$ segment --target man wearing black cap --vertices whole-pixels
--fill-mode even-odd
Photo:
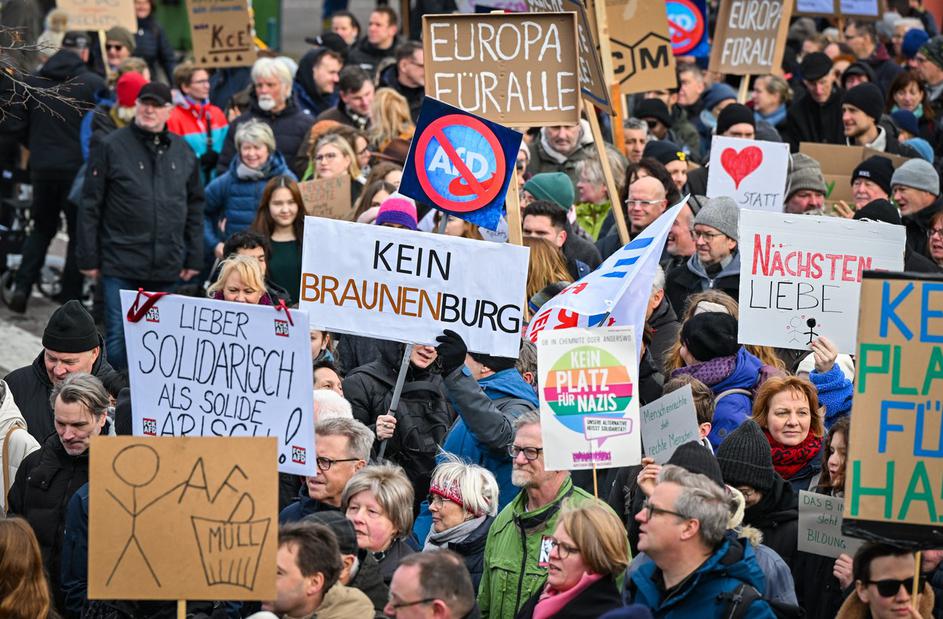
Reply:
[[[863,146],[892,154],[897,154],[908,157],[919,157],[918,153],[908,145],[899,143],[896,137],[885,130],[879,123],[884,107],[884,98],[879,87],[870,83],[862,83],[847,91],[842,98],[842,120],[846,145]]]
[[[644,99],[657,99],[662,101],[667,107],[669,111],[670,125],[671,129],[668,134],[673,142],[682,146],[686,153],[690,154],[699,153],[701,149],[700,144],[700,137],[697,130],[689,119],[687,114],[679,103],[680,93],[678,88],[647,91],[643,95]]]
[[[73,300],[58,308],[51,316],[45,328],[42,339],[43,348],[32,364],[12,371],[5,377],[15,401],[27,423],[28,431],[40,442],[55,431],[52,407],[48,399],[54,387],[72,373],[91,373],[103,379],[114,371],[103,355],[103,341],[96,328],[92,317],[79,301]]]
[[[805,91],[797,96],[788,109],[785,133],[792,152],[798,152],[800,142],[810,142],[830,144],[844,144],[842,128],[841,91],[835,83],[832,60],[822,52],[812,52],[803,58],[800,68]]]
[[[659,140],[670,139],[668,136],[672,123],[667,105],[660,99],[651,98],[642,100],[636,105],[634,116],[644,121],[648,124],[650,133],[655,139]]]
[[[61,297],[65,300],[81,297],[82,278],[75,263],[76,215],[74,206],[66,200],[76,174],[83,161],[80,143],[80,129],[85,110],[95,105],[97,92],[105,88],[105,82],[88,68],[90,37],[84,32],[69,31],[64,35],[61,49],[50,57],[36,76],[27,78],[27,83],[33,88],[32,97],[25,99],[25,113],[12,114],[7,124],[29,150],[33,199],[31,211],[32,231],[24,246],[22,261],[16,275],[15,287],[9,305],[12,311],[24,313],[32,288],[42,268],[50,242],[58,231],[62,209],[66,212],[69,238]]]
[[[851,183],[855,208],[860,209],[874,200],[888,200],[891,192],[891,182],[894,171],[893,164],[888,158],[875,155],[864,160],[852,171]]]
[[[756,122],[754,113],[747,106],[737,103],[730,103],[719,112],[714,134],[729,137],[753,140],[756,136]],[[691,171],[688,175],[688,183],[691,193],[699,195],[707,195],[708,165]],[[708,144],[708,159],[710,149]]]
[[[173,107],[170,87],[158,82],[149,82],[139,93],[133,123],[107,136],[91,154],[79,210],[77,262],[87,276],[99,278],[104,297],[106,336],[110,360],[116,368],[126,368],[126,361],[119,290],[171,291],[179,279],[188,281],[198,274],[203,266],[202,236],[204,201],[199,165],[192,150],[182,138],[167,131],[166,124]]]

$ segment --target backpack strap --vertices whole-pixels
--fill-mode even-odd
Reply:
[[[9,444],[12,433],[17,430],[23,430],[20,426],[13,425],[4,436],[2,448],[2,467],[1,471],[3,476],[3,514],[4,516],[8,513],[9,499],[8,497],[10,488],[9,471]]]
[[[741,583],[737,588],[731,591],[721,593],[717,596],[719,601],[726,601],[727,605],[723,615],[724,619],[742,619],[746,617],[753,602],[764,598],[759,591],[749,584]]]
[[[749,390],[741,388],[734,388],[723,391],[715,396],[715,405],[721,401],[724,397],[735,394],[739,394],[744,395],[752,399],[753,395],[753,392]]]

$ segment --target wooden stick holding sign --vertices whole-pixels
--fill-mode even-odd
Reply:
[[[186,619],[186,600],[177,600],[177,619]]]
[[[612,209],[615,218],[620,241],[623,245],[629,242],[629,233],[625,219],[625,215],[619,202],[619,196],[602,136],[595,108],[589,106],[587,110],[589,121],[597,151],[600,165],[604,175]]]
[[[388,415],[395,417],[396,413],[408,370],[411,356],[413,349],[413,344],[407,344],[405,348],[396,382],[395,384]],[[388,443],[388,440],[382,440],[378,454],[378,459],[383,460]]]
[[[742,76],[741,81],[739,87],[737,99],[738,103],[742,104],[746,104],[749,94],[749,84],[751,75],[747,74]]]
[[[520,205],[520,184],[516,164],[513,168],[511,178],[509,184],[505,203],[506,207],[508,230],[508,241],[512,244],[521,246],[523,244],[522,229],[522,219]]]

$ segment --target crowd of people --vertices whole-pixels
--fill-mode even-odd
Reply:
[[[545,469],[535,346],[523,338],[516,359],[468,351],[461,335],[446,329],[433,345],[413,346],[395,415],[390,412],[405,347],[400,342],[325,331],[311,314],[317,474],[306,478],[280,473],[276,600],[187,602],[193,617],[491,617],[496,618],[639,617],[943,617],[943,550],[925,549],[919,566],[912,545],[876,542],[834,559],[798,550],[799,490],[843,497],[856,364],[823,334],[802,351],[739,344],[740,206],[730,197],[705,198],[712,135],[787,142],[791,152],[783,212],[883,222],[906,227],[905,270],[938,274],[943,268],[943,203],[939,174],[943,141],[943,41],[936,18],[913,0],[892,3],[879,21],[846,20],[842,32],[823,19],[793,18],[781,74],[754,77],[751,102],[739,102],[732,84],[705,69],[706,59],[677,58],[677,86],[631,96],[626,120],[602,118],[608,143],[595,145],[588,123],[527,129],[517,157],[524,243],[529,249],[526,317],[622,247],[613,208],[622,209],[630,237],[637,236],[684,196],[691,196],[673,223],[648,300],[636,395],[643,405],[688,385],[694,398],[700,438],[680,446],[663,466],[646,457],[635,467],[571,472]],[[20,58],[32,96],[21,99],[11,74],[0,72],[0,92],[11,101],[0,121],[1,165],[12,170],[28,158],[32,222],[8,307],[26,313],[49,246],[65,214],[69,241],[58,308],[46,324],[36,359],[0,381],[0,480],[0,617],[166,617],[175,612],[172,603],[88,599],[89,444],[94,436],[131,434],[131,402],[119,291],[141,289],[289,308],[298,305],[306,209],[299,182],[347,177],[351,188],[350,221],[504,243],[508,229],[485,230],[397,192],[424,93],[424,47],[401,36],[398,12],[378,5],[364,30],[354,14],[325,1],[325,30],[298,61],[265,51],[250,68],[211,70],[176,56],[155,17],[152,0],[134,0],[140,31],[76,32],[59,9],[49,12],[38,52]],[[869,147],[874,153],[847,171],[853,202],[832,201],[819,161],[798,150],[804,142]],[[606,188],[602,166],[610,166],[618,196]],[[879,152],[907,158],[899,166]]]

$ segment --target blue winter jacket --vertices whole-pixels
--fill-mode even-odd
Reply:
[[[237,176],[237,170],[240,160],[238,156],[232,159],[228,171],[211,182],[205,189],[204,247],[209,251],[230,236],[249,227],[254,219],[261,200],[265,184],[274,176],[285,175],[295,180],[295,176],[288,167],[281,153],[275,151],[267,164],[268,170],[264,178],[257,180],[240,180]],[[226,222],[224,231],[220,233],[218,222],[225,218]]]
[[[820,405],[825,408],[825,426],[828,430],[839,418],[850,414],[852,405],[853,393],[853,383],[844,374],[836,363],[829,372],[821,373],[814,370],[808,375],[810,380],[816,388]]]

